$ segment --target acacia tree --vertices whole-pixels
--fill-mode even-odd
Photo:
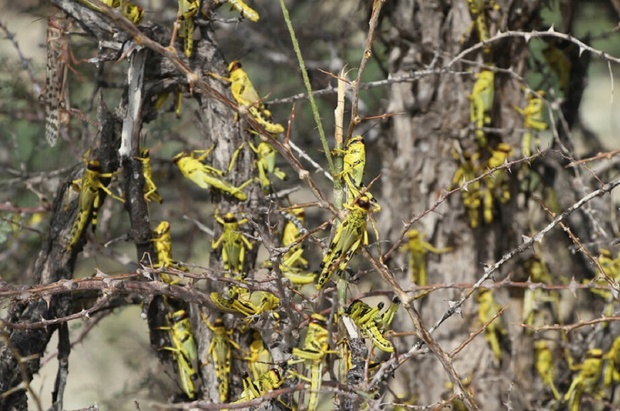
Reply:
[[[3,322],[0,381],[1,409],[27,409],[27,392],[38,402],[30,382],[53,333],[58,331],[58,371],[52,402],[62,410],[73,341],[67,325],[72,321],[92,322],[130,304],[143,304],[154,353],[168,370],[164,389],[149,398],[213,410],[215,403],[266,396],[249,404],[275,408],[312,405],[321,379],[319,399],[327,407],[348,409],[391,407],[431,409],[453,408],[486,409],[613,408],[619,365],[613,310],[620,268],[613,249],[615,204],[607,194],[619,183],[613,176],[614,162],[599,163],[615,153],[582,158],[575,153],[575,136],[588,66],[592,57],[614,65],[618,60],[573,36],[579,2],[561,2],[561,24],[552,29],[541,13],[549,6],[536,1],[368,2],[358,9],[348,3],[309,5],[261,4],[259,22],[221,18],[228,13],[216,1],[192,10],[192,2],[183,3],[173,38],[176,8],[148,9],[137,26],[139,8],[111,9],[97,2],[53,1],[60,10],[48,38],[48,73],[66,70],[70,82],[47,81],[47,128],[61,122],[59,152],[71,154],[79,165],[33,177],[22,174],[5,183],[16,200],[29,189],[40,201],[33,207],[10,201],[4,221],[21,227],[18,216],[44,212],[49,223],[41,240],[28,242],[19,230],[8,240],[6,272],[11,273],[1,291],[7,313]],[[282,247],[281,230],[289,221],[298,228],[308,261],[319,260],[345,244],[345,234],[363,241],[362,231],[346,230],[366,220],[349,218],[362,204],[350,198],[356,189],[362,198],[372,192],[382,210],[369,213],[375,222],[374,238],[324,290],[291,285],[283,259],[296,244]],[[290,119],[283,137],[268,133],[260,100],[244,105],[234,98],[225,80],[228,62],[250,51],[244,62],[254,60],[271,69],[259,88],[284,97],[270,101],[275,119]],[[211,148],[209,166],[226,171],[208,192],[183,179],[172,159],[177,152]],[[242,185],[257,173],[257,154],[248,143],[269,142],[287,163],[289,182]],[[351,187],[342,175],[342,151],[353,135],[365,133],[368,186]],[[101,203],[116,187],[122,186],[124,206],[110,198],[95,216],[71,189],[83,190],[89,169],[103,179],[95,189]],[[108,255],[122,264],[124,275],[110,275],[98,269],[92,278],[76,279],[76,262],[88,255]],[[271,355],[264,379],[246,377],[254,330]],[[165,202],[159,206],[145,197],[144,148],[150,146],[153,177]],[[204,238],[219,239],[223,234],[246,257],[231,269],[232,254],[217,247],[205,258]],[[158,231],[162,220],[169,221],[176,261],[162,260]],[[379,301],[386,306],[395,296],[401,303],[395,322],[385,330],[385,312],[371,309]],[[184,109],[179,120],[167,108],[166,95],[182,96]],[[217,367],[211,356],[227,345],[240,347]],[[30,114],[34,91],[15,102],[16,112]],[[193,48],[186,57],[188,21],[197,26]],[[524,134],[551,136],[541,145],[523,144]],[[196,342],[196,359],[181,349],[190,334]],[[313,313],[325,316],[327,337],[320,336]],[[39,250],[35,264],[27,265],[27,247]],[[291,205],[304,205],[308,217],[304,223]],[[97,237],[84,229],[92,218],[99,225]],[[246,71],[260,78],[261,66],[249,64]],[[88,62],[75,66],[69,50]],[[19,119],[4,121],[17,134]],[[218,317],[227,331],[217,338]],[[129,258],[122,240],[135,245]],[[302,369],[288,361],[292,357],[306,364]],[[229,393],[222,394],[222,378],[226,377]],[[245,197],[221,184],[242,188]],[[26,172],[40,160],[35,152]],[[79,91],[93,85],[91,97]],[[359,299],[370,305],[355,311]],[[326,272],[317,262],[308,269]],[[301,90],[313,87],[315,99]],[[259,246],[269,255],[257,259]],[[278,380],[270,367],[287,378]],[[314,377],[310,384],[299,373]],[[60,110],[50,117],[50,105]],[[317,340],[306,344],[307,333]]]

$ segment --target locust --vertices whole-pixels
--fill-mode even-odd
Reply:
[[[232,348],[241,349],[240,347],[231,337],[233,330],[227,330],[221,318],[217,318],[212,325],[207,319],[203,316],[203,320],[207,326],[213,333],[207,356],[211,356],[216,372],[218,383],[218,391],[221,403],[228,401],[229,387],[229,380],[231,372]]]
[[[141,157],[136,157],[142,164],[142,172],[145,180],[144,187],[144,197],[146,201],[155,201],[162,205],[163,200],[158,191],[158,189],[152,178],[152,171],[150,159],[150,152],[148,148],[141,148]]]
[[[267,110],[247,74],[239,61],[235,60],[228,65],[228,70],[229,78],[223,77],[215,73],[210,73],[210,75],[223,81],[231,83],[231,91],[236,102],[247,109],[256,122],[268,132],[272,134],[280,134],[284,132],[284,127],[272,121],[271,111]]]
[[[114,8],[121,8],[121,14],[135,25],[139,24],[143,17],[144,11],[142,7],[133,4],[122,0],[101,0],[101,3],[109,7]],[[88,0],[79,0],[84,4],[90,8],[97,11],[101,12],[102,11],[100,7]]]
[[[535,367],[543,382],[546,385],[551,389],[556,400],[560,400],[561,396],[554,384],[554,373],[553,362],[554,358],[548,341],[544,340],[538,340],[534,342],[535,358]]]
[[[220,178],[225,174],[222,171],[202,163],[202,161],[206,158],[213,148],[206,150],[195,150],[190,153],[182,152],[176,155],[173,160],[185,177],[190,180],[203,189],[207,189],[213,187],[242,201],[247,200],[247,196],[242,190],[253,181],[250,179],[239,187],[235,187]]]
[[[245,272],[245,259],[246,251],[253,250],[253,245],[246,237],[239,227],[249,221],[245,218],[239,220],[230,212],[221,217],[216,210],[215,217],[216,221],[221,224],[223,228],[222,233],[218,239],[212,241],[212,249],[215,250],[221,248],[221,257],[223,266],[226,271],[235,273],[239,275],[243,276]]]
[[[407,243],[400,249],[408,251],[409,263],[409,268],[411,272],[413,281],[416,285],[421,286],[427,285],[426,254],[429,252],[437,254],[448,252],[452,249],[450,247],[442,248],[437,248],[425,241],[424,234],[415,229],[411,229],[406,233]]]
[[[367,220],[368,214],[371,208],[368,195],[362,195],[351,205],[345,205],[349,212],[344,220],[337,228],[334,236],[320,265],[320,272],[317,277],[316,284],[317,289],[322,289],[332,276],[335,271],[338,276],[345,270],[350,259],[361,245],[368,245]]]
[[[586,356],[582,364],[577,365],[576,368],[579,371],[572,381],[563,399],[568,402],[568,410],[573,411],[579,411],[581,404],[581,400],[584,393],[596,398],[602,398],[602,394],[600,391],[599,382],[603,368],[603,351],[598,348],[592,348],[587,351]]]
[[[194,380],[198,375],[194,364],[198,359],[195,341],[191,324],[188,314],[185,310],[179,310],[168,314],[169,326],[159,328],[167,331],[173,346],[167,347],[163,347],[163,349],[171,351],[176,359],[182,388],[189,399],[194,399],[196,394]]]
[[[274,310],[279,306],[280,302],[279,298],[270,292],[264,291],[255,291],[250,293],[247,289],[235,286],[231,286],[228,290],[226,297],[218,292],[211,292],[210,297],[214,305],[219,309],[224,312],[241,314],[245,317],[250,317],[261,314],[265,312]]]
[[[318,395],[322,381],[323,367],[323,360],[327,354],[334,353],[338,351],[329,350],[329,336],[326,318],[318,313],[315,313],[310,316],[307,333],[301,348],[294,347],[292,353],[293,359],[289,361],[289,365],[301,362],[310,362],[310,394],[308,402],[307,410],[312,411],[316,410],[318,402]],[[301,379],[308,380],[306,376],[298,375]]]
[[[281,264],[279,266],[281,273],[295,285],[300,286],[308,284],[315,282],[315,275],[305,272],[303,268],[295,265],[295,262],[302,258],[303,249],[300,248],[287,258],[282,260]]]
[[[382,315],[380,311],[383,307],[383,303],[379,303],[377,307],[373,308],[361,300],[355,300],[346,308],[345,312],[355,323],[359,327],[363,334],[367,335],[373,342],[374,346],[383,351],[391,354],[394,350],[392,343],[383,336],[384,333],[392,322],[400,301],[396,298],[386,312]]]
[[[279,368],[271,368],[269,371],[262,375],[257,379],[253,380],[247,373],[244,374],[243,379],[243,385],[244,389],[241,394],[238,400],[232,403],[240,403],[252,400],[263,396],[269,392],[278,388],[283,384],[284,380],[282,373]]]
[[[499,143],[495,149],[491,149],[491,156],[487,161],[487,168],[491,170],[497,169],[490,174],[484,178],[484,185],[482,186],[483,216],[485,223],[490,224],[493,220],[493,208],[494,200],[498,198],[501,203],[505,203],[510,200],[510,189],[505,171],[498,169],[507,162],[512,153],[512,147],[505,143]]]
[[[298,207],[292,209],[290,213],[296,221],[288,220],[286,222],[283,229],[281,243],[283,247],[289,247],[289,250],[283,255],[282,260],[285,266],[292,268],[298,267],[304,269],[308,268],[309,262],[303,256],[303,246],[298,242],[302,235],[299,227],[303,227],[305,215],[304,209]]]
[[[187,58],[190,58],[193,50],[193,35],[195,27],[193,19],[199,9],[199,0],[178,0],[178,13],[177,17],[180,22],[179,26],[179,37],[184,39],[184,52]]]
[[[483,128],[491,124],[491,114],[494,97],[494,72],[486,67],[475,75],[476,80],[473,87],[472,92],[468,97],[471,101],[470,108],[470,121],[476,127],[475,135],[479,145],[484,148],[487,144],[487,140]]]
[[[543,120],[543,114],[544,102],[542,98],[545,94],[544,91],[539,90],[535,94],[530,92],[527,96],[528,103],[525,108],[513,107],[524,117],[524,127],[526,131],[523,136],[522,141],[522,155],[528,157],[531,155],[532,134],[533,131],[541,131],[547,129],[547,125]],[[537,148],[540,146],[540,139],[537,138],[534,143]]]
[[[569,91],[571,75],[574,63],[571,56],[575,54],[575,45],[571,42],[557,40],[559,39],[552,38],[549,42],[549,46],[542,50],[543,56],[549,67],[557,76],[559,89],[565,97]]]
[[[604,386],[607,388],[611,388],[614,384],[618,384],[620,381],[620,336],[613,341],[612,345],[609,350],[604,357],[607,361],[607,364],[604,375]]]
[[[469,10],[471,14],[473,21],[472,25],[475,26],[480,42],[484,42],[489,41],[490,35],[485,13],[488,6],[492,6],[495,10],[499,8],[494,0],[467,0]],[[483,45],[483,50],[486,55],[490,54],[490,47],[487,43]]]
[[[480,154],[477,152],[471,154],[467,152],[461,153],[454,150],[453,157],[459,161],[459,166],[453,176],[451,183],[451,188],[459,187],[463,183],[470,181],[476,178],[482,170],[479,161]],[[479,180],[468,184],[461,189],[461,195],[463,203],[468,212],[470,227],[475,228],[479,225],[479,212],[482,202],[481,184]]]
[[[129,3],[124,3],[121,7],[121,14],[126,18],[136,25],[143,19],[144,11],[142,7]]]
[[[248,366],[253,380],[258,380],[260,376],[266,374],[269,370],[269,365],[274,361],[270,353],[266,348],[259,332],[255,330],[253,333],[252,341],[249,346],[249,355],[244,358],[248,363]]]
[[[243,18],[246,18],[253,22],[257,22],[260,18],[259,13],[250,7],[242,0],[227,0],[228,4],[237,11],[238,11]]]
[[[267,175],[269,173],[281,180],[287,180],[287,175],[275,165],[276,161],[276,151],[271,144],[264,142],[260,142],[256,147],[252,143],[248,143],[253,152],[254,151],[257,157],[255,164],[259,174],[259,182],[264,192],[269,193],[271,190],[271,183]]]
[[[84,157],[85,166],[84,175],[80,178],[72,181],[71,186],[75,191],[79,193],[78,206],[78,213],[71,230],[67,248],[69,250],[73,249],[78,242],[84,232],[87,225],[92,219],[92,232],[96,230],[98,212],[103,201],[102,192],[122,202],[125,200],[113,194],[106,186],[102,179],[111,178],[115,173],[105,173],[101,172],[101,166],[98,160],[87,160],[88,152]]]
[[[44,96],[46,111],[45,137],[49,145],[54,147],[57,142],[60,132],[60,128],[67,125],[69,121],[68,113],[70,108],[68,82],[68,73],[69,61],[71,57],[70,44],[67,34],[71,25],[67,19],[58,19],[54,17],[48,18],[47,39],[46,89]]]
[[[163,221],[153,230],[152,239],[157,256],[157,263],[152,266],[155,268],[161,268],[166,269],[170,267],[174,267],[183,271],[187,271],[187,268],[179,265],[172,257],[172,244],[170,232],[170,225],[168,221]],[[168,274],[164,273],[160,273],[161,280],[168,284],[176,284],[180,282],[179,278],[175,278]]]
[[[491,320],[502,308],[494,299],[491,289],[481,289],[478,295],[477,299],[479,303],[479,321],[484,324]],[[498,319],[496,319],[485,328],[484,335],[493,353],[498,360],[501,359],[501,350],[500,341],[507,335],[507,331]]]
[[[334,150],[335,154],[339,154],[343,155],[343,170],[336,176],[341,178],[346,188],[347,202],[350,204],[363,193],[368,197],[374,211],[377,212],[382,209],[374,197],[365,187],[363,183],[363,178],[366,161],[365,143],[362,135],[357,135],[350,138],[345,145],[345,150]]]

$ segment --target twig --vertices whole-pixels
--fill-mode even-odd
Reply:
[[[0,21],[0,27],[5,33],[6,39],[10,41],[17,53],[22,67],[28,74],[29,80],[33,87],[34,95],[41,95],[42,92],[41,87],[36,77],[33,72],[31,67],[30,60],[25,57],[20,48],[15,38],[14,34],[10,32],[4,23]]]
[[[335,174],[335,170],[328,143],[324,132],[317,105],[313,95],[310,81],[296,35],[287,9],[284,0],[280,0],[280,5],[289,33],[298,62],[302,76],[309,98],[314,118],[323,147],[328,164],[332,174]]]
[[[613,62],[620,65],[620,59],[612,56],[600,50],[594,48],[577,39],[569,34],[565,34],[560,32],[556,32],[553,26],[546,31],[536,31],[536,30],[528,32],[518,31],[512,31],[498,32],[486,41],[480,42],[464,50],[449,61],[446,66],[450,67],[470,53],[483,48],[489,44],[508,38],[519,37],[524,38],[528,43],[531,38],[543,38],[547,37],[563,39],[576,45],[579,49],[579,57],[584,51],[588,51],[606,61]]]
[[[452,359],[459,354],[473,339],[486,330],[489,325],[495,321],[498,317],[502,315],[504,311],[509,307],[506,305],[501,308],[491,319],[486,322],[477,330],[470,334],[471,335],[449,354]]]
[[[360,89],[358,86],[361,82],[361,80],[368,62],[372,56],[372,42],[374,38],[374,34],[378,23],[380,14],[385,0],[373,0],[372,14],[369,23],[369,27],[363,56],[358,69],[358,74],[356,79],[352,86],[353,97],[352,102],[351,117],[346,139],[347,140],[351,138],[354,129],[361,121],[358,113],[359,95]]]

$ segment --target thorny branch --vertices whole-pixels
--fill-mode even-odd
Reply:
[[[611,192],[616,187],[620,184],[620,179],[617,179],[590,193],[566,209],[556,217],[546,226],[532,237],[525,238],[523,243],[514,249],[505,254],[501,259],[488,267],[478,281],[467,291],[461,299],[455,302],[450,302],[450,307],[434,325],[428,329],[429,334],[434,332],[440,325],[454,314],[459,312],[462,306],[481,285],[491,277],[504,264],[516,255],[533,246],[535,242],[541,242],[545,235],[550,232],[553,228],[559,225],[575,211],[579,209],[595,198]],[[398,358],[393,358],[382,364],[380,369],[373,378],[373,385],[378,383],[387,375],[399,366],[408,358],[417,353],[423,343],[428,343],[423,339],[414,344],[409,351]],[[377,262],[373,265],[380,273],[386,282],[391,285],[394,291],[399,297],[402,295],[406,302],[409,298],[392,278],[385,278],[390,275]]]

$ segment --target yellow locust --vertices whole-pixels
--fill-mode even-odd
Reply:
[[[477,298],[479,305],[479,319],[482,324],[484,324],[491,320],[501,309],[501,305],[494,300],[492,292],[490,289],[481,289]],[[498,360],[501,359],[501,347],[500,343],[504,336],[507,335],[507,331],[501,323],[500,318],[497,318],[487,326],[484,331],[484,335],[494,355]]]
[[[107,6],[113,8],[120,8],[122,15],[133,23],[137,25],[143,18],[144,12],[143,8],[128,2],[124,2],[121,0],[101,0],[102,3]],[[100,12],[101,10],[99,7],[88,0],[79,0],[87,6],[92,9]]]
[[[146,148],[141,148],[141,157],[135,158],[142,163],[142,172],[145,180],[144,185],[144,197],[146,201],[155,201],[160,204],[164,203],[162,197],[159,195],[157,186],[154,182],[152,178],[152,171],[150,159],[150,151]]]
[[[111,192],[101,180],[103,178],[111,178],[115,173],[102,173],[99,161],[95,160],[86,161],[87,155],[85,155],[84,160],[86,167],[84,171],[84,175],[80,178],[72,181],[71,186],[75,191],[79,193],[78,208],[78,213],[72,227],[68,244],[67,249],[70,250],[77,244],[83,233],[90,219],[92,218],[92,227],[93,233],[96,229],[98,212],[103,200],[102,195],[103,192],[124,203],[124,200]]]
[[[208,327],[213,333],[207,356],[211,356],[215,369],[218,382],[218,390],[220,398],[220,402],[224,403],[228,400],[229,386],[229,380],[231,372],[232,351],[232,347],[240,350],[239,346],[231,337],[233,329],[227,330],[221,318],[217,318],[212,325],[207,319],[203,316],[203,320]]]
[[[294,347],[292,353],[294,359],[289,361],[289,364],[294,364],[300,362],[310,362],[310,394],[308,402],[307,410],[312,411],[316,410],[318,402],[318,395],[322,381],[323,367],[323,360],[326,355],[330,353],[337,353],[337,351],[329,351],[329,334],[327,329],[325,317],[317,313],[313,313],[310,318],[307,333],[301,348]],[[299,375],[301,379],[308,380],[306,377]]]
[[[233,272],[244,277],[245,271],[245,259],[246,251],[253,250],[253,245],[246,237],[239,227],[249,221],[245,218],[238,220],[232,212],[224,214],[223,219],[218,213],[216,209],[215,220],[223,226],[222,233],[218,239],[212,241],[212,249],[215,250],[221,248],[221,257],[223,266],[226,271]]]
[[[261,126],[268,132],[272,134],[280,134],[284,132],[284,126],[273,122],[270,111],[266,109],[247,74],[243,69],[240,62],[235,60],[230,63],[228,67],[229,78],[225,78],[215,73],[211,73],[212,76],[231,83],[231,91],[236,102],[241,106],[246,107],[250,114],[256,121]]]
[[[524,134],[522,140],[522,156],[531,156],[532,131],[541,131],[547,129],[547,125],[543,120],[543,115],[544,101],[540,96],[544,96],[544,91],[538,91],[538,96],[530,92],[527,97],[528,101],[526,108],[514,107],[524,118],[524,128],[527,130]],[[535,144],[537,148],[540,146],[540,139],[536,139]]]
[[[296,221],[289,220],[288,218],[284,226],[281,241],[282,247],[290,247],[288,251],[282,256],[282,261],[287,263],[285,265],[292,268],[297,267],[304,269],[308,267],[309,263],[303,256],[303,245],[299,243],[299,239],[302,235],[299,227],[303,227],[304,221],[305,213],[303,208],[293,208],[289,212]]]
[[[409,256],[409,269],[412,275],[412,279],[415,284],[419,286],[423,286],[427,285],[426,258],[426,254],[429,252],[437,254],[448,252],[452,249],[450,247],[442,248],[436,248],[424,240],[424,234],[415,229],[411,229],[406,233],[407,243],[400,248],[406,250]]]
[[[499,169],[484,177],[484,183],[481,187],[481,191],[483,204],[483,216],[485,223],[490,224],[493,220],[493,211],[495,200],[499,200],[502,204],[510,200],[511,195],[507,177],[506,170]],[[491,170],[502,166],[507,162],[512,153],[512,147],[505,143],[499,143],[495,149],[491,149],[491,156],[488,160],[485,168]]]
[[[255,10],[250,7],[242,0],[226,0],[231,6],[233,8],[240,13],[243,18],[246,18],[253,22],[257,22],[260,18],[259,14]]]
[[[187,271],[187,268],[180,266],[172,257],[172,244],[170,232],[170,225],[167,221],[163,221],[153,230],[152,239],[157,256],[157,263],[152,266],[155,268],[161,268],[166,269],[172,267],[174,267],[183,271]],[[160,273],[160,276],[163,281],[168,284],[177,284],[180,280],[171,276],[171,275],[164,273]]]
[[[180,23],[179,32],[178,36],[184,39],[184,52],[187,58],[191,56],[193,49],[193,42],[194,24],[193,17],[197,14],[199,7],[199,0],[178,0],[178,19]]]
[[[357,135],[350,138],[347,142],[345,148],[342,152],[339,150],[334,150],[336,154],[340,153],[344,154],[343,159],[343,169],[338,175],[342,180],[346,188],[347,197],[346,202],[350,204],[364,192],[372,205],[373,211],[377,212],[382,209],[372,194],[366,190],[363,182],[363,178],[366,161],[365,148],[365,143],[362,135]]]
[[[382,335],[389,327],[393,319],[400,302],[397,298],[390,306],[385,314],[381,315],[380,310],[384,307],[382,302],[377,307],[373,308],[361,300],[354,300],[347,308],[345,312],[355,323],[359,327],[363,334],[367,335],[373,342],[374,346],[383,351],[391,354],[394,350],[393,344]]]
[[[211,292],[210,297],[215,306],[224,312],[241,314],[246,317],[250,317],[261,314],[265,312],[274,310],[279,306],[280,302],[279,298],[270,292],[264,291],[257,291],[251,292],[247,289],[235,286],[231,286],[228,290],[226,297],[218,292]]]
[[[271,183],[267,175],[267,173],[274,175],[281,180],[287,180],[287,175],[275,165],[276,161],[276,151],[271,144],[264,142],[260,142],[256,148],[251,142],[249,145],[256,154],[257,158],[255,164],[259,174],[259,182],[264,191],[268,193],[271,189]]]
[[[266,348],[259,332],[255,330],[253,333],[253,338],[249,348],[249,355],[244,358],[248,363],[248,367],[250,370],[253,380],[258,380],[261,375],[268,373],[270,364],[272,365],[273,359],[270,353]]]
[[[471,101],[470,108],[470,120],[475,127],[475,135],[479,145],[484,148],[487,144],[487,140],[483,128],[491,124],[491,115],[494,97],[494,72],[488,68],[484,68],[475,75],[476,81],[474,84],[471,95],[468,97]]]
[[[620,336],[614,340],[608,352],[606,353],[604,357],[607,361],[607,363],[604,375],[604,387],[609,388],[620,383]]]
[[[478,34],[480,42],[484,42],[489,40],[490,36],[488,25],[485,14],[487,6],[491,6],[497,9],[498,7],[494,0],[467,0],[469,10],[471,14],[473,21],[472,25],[474,25]],[[483,50],[485,54],[490,54],[490,49],[488,44],[483,46]]]
[[[320,272],[317,278],[316,289],[322,289],[332,276],[335,271],[338,276],[345,270],[350,259],[361,245],[368,245],[367,220],[368,214],[371,206],[367,195],[361,195],[356,202],[351,205],[344,205],[350,210],[343,222],[337,228],[334,236],[320,265]]]
[[[194,380],[197,376],[197,372],[194,364],[197,360],[197,352],[191,324],[188,314],[185,310],[179,310],[172,313],[168,314],[169,326],[159,328],[164,330],[168,330],[169,337],[172,343],[172,347],[163,347],[163,349],[171,351],[176,359],[182,388],[189,399],[194,399],[196,392],[194,384]]]
[[[561,396],[554,384],[555,373],[553,364],[554,358],[548,341],[544,340],[538,340],[534,342],[535,358],[535,363],[536,369],[542,380],[543,384],[547,385],[551,390],[556,400],[560,400]]]
[[[281,371],[277,368],[272,368],[266,373],[260,376],[260,378],[253,380],[246,372],[243,378],[243,385],[244,389],[237,401],[233,402],[233,404],[249,401],[263,396],[269,392],[279,388],[284,382]]]
[[[173,160],[185,177],[190,180],[203,189],[207,189],[213,187],[242,201],[247,200],[247,195],[241,190],[253,181],[249,180],[239,187],[235,187],[220,178],[225,174],[222,171],[202,163],[202,162],[212,150],[212,148],[207,150],[196,150],[189,154],[182,152],[176,155]]]
[[[582,364],[575,366],[579,372],[572,381],[568,390],[564,396],[564,401],[568,401],[568,410],[573,411],[579,411],[581,406],[581,400],[584,393],[596,398],[602,398],[599,385],[603,368],[603,350],[596,348],[592,348],[587,351],[586,356]]]

